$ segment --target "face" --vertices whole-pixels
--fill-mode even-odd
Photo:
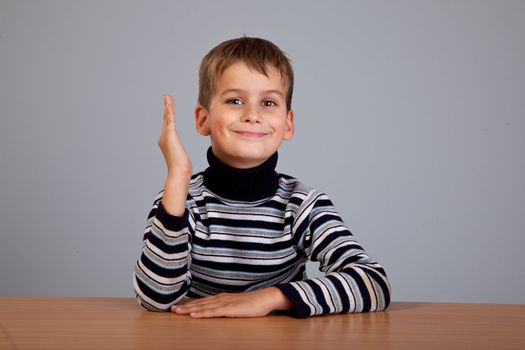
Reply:
[[[213,152],[224,163],[237,168],[249,168],[254,167],[262,163],[276,152],[283,140],[288,140],[292,138],[294,131],[294,115],[292,110],[287,111],[285,97],[286,91],[279,72],[271,66],[267,71],[268,76],[249,69],[243,62],[237,62],[226,69],[216,83],[215,92],[210,102],[208,109],[198,105],[195,111],[197,131],[203,135],[210,136]]]

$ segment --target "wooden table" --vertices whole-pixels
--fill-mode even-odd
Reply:
[[[231,350],[252,349],[365,349],[525,349],[525,305],[418,303],[394,302],[386,312],[362,314],[335,315],[297,319],[281,315],[275,315],[254,319],[193,319],[189,317],[170,313],[157,313],[145,311],[132,298],[58,298],[0,297],[0,349],[203,349],[227,349]]]

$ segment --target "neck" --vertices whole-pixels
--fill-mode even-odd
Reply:
[[[209,166],[204,173],[204,185],[213,192],[221,197],[228,199],[242,201],[257,201],[274,195],[278,187],[278,176],[275,170],[278,157],[277,151],[261,164],[252,168],[242,169],[232,167],[222,162],[214,155],[211,147],[209,147],[207,155]]]

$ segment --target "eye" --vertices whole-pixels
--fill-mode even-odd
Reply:
[[[263,106],[268,107],[270,107],[277,106],[277,105],[274,101],[270,100],[266,100],[264,101],[263,102]]]
[[[242,101],[240,99],[236,98],[231,98],[227,100],[228,105],[229,104],[240,105],[242,104]]]

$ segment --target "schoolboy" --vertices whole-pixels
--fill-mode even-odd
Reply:
[[[293,84],[293,70],[287,57],[276,45],[264,39],[244,37],[220,43],[203,58],[199,74],[199,98],[195,113],[196,129],[201,135],[210,136],[211,146],[207,153],[209,168],[192,176],[192,164],[177,134],[175,123],[175,105],[171,96],[165,96],[165,109],[162,130],[158,142],[168,167],[168,173],[164,188],[157,196],[148,217],[142,253],[135,267],[134,286],[138,302],[148,310],[169,311],[194,317],[259,317],[282,309],[300,317],[331,313],[376,311],[386,309],[390,301],[390,288],[384,269],[369,257],[345,226],[328,197],[323,193],[305,186],[294,177],[276,173],[277,151],[282,141],[291,139],[294,133],[294,113],[291,107]],[[305,275],[305,264],[308,260],[318,261],[325,276],[309,279]]]

